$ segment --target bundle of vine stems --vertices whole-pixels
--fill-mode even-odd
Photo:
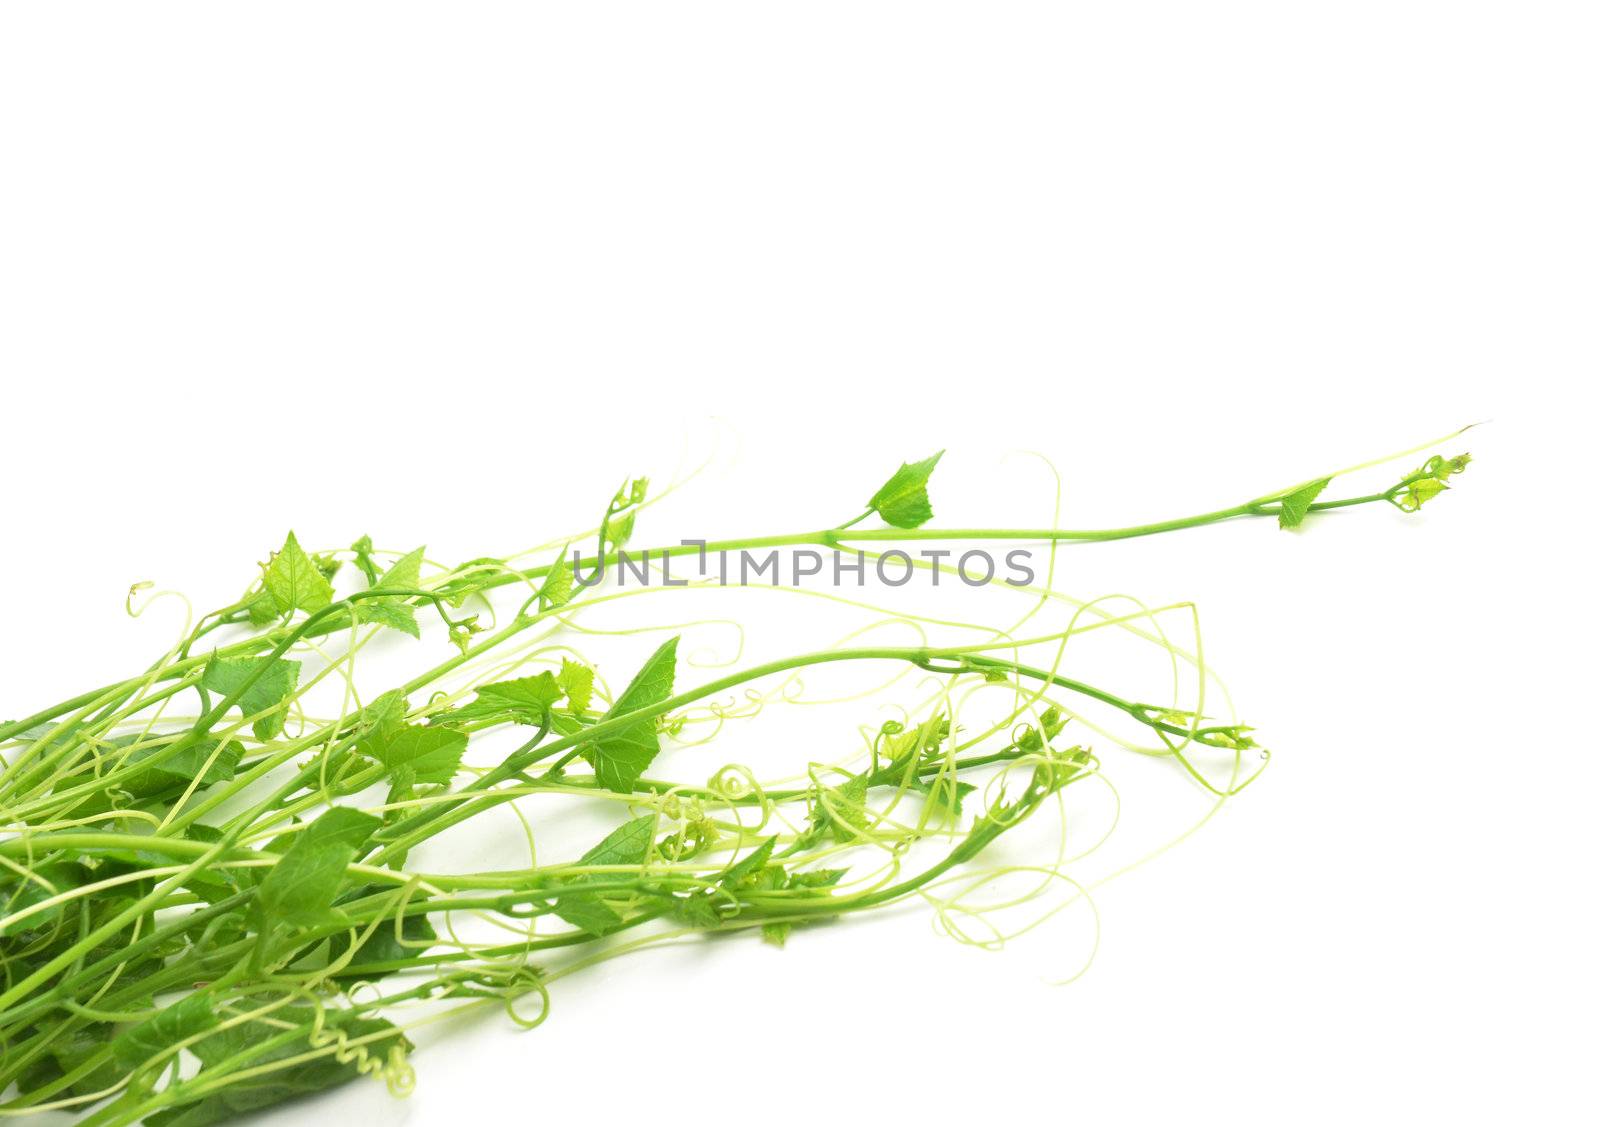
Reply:
[[[149,668],[0,726],[0,1094],[6,1114],[75,1109],[90,1123],[201,1127],[369,1075],[404,1093],[412,1083],[410,1032],[467,1008],[498,1007],[525,1026],[545,1019],[551,983],[597,961],[688,934],[749,932],[778,945],[807,925],[919,898],[955,920],[992,844],[1100,769],[1097,757],[1070,737],[1106,730],[1082,719],[1086,709],[1108,710],[1148,738],[1119,745],[1162,756],[1220,795],[1235,793],[1266,761],[1247,728],[1063,676],[1059,654],[1075,626],[1030,638],[1012,629],[963,646],[865,646],[801,653],[686,686],[672,636],[616,687],[575,648],[577,615],[619,593],[574,580],[618,558],[650,493],[641,479],[611,497],[591,547],[440,566],[416,552],[379,552],[365,536],[346,550],[307,553],[291,533],[235,602],[186,622],[182,637]],[[943,687],[893,720],[861,728],[858,752],[781,781],[733,765],[683,780],[651,772],[662,746],[723,730],[729,694],[760,691],[817,665],[901,668]],[[1292,529],[1319,511],[1383,502],[1411,512],[1446,488],[1468,459],[1435,457],[1382,492],[1328,499],[1334,474],[1191,518],[1106,530],[928,528],[934,458],[901,466],[857,518],[830,529],[712,544],[713,551],[790,544],[861,548],[903,541],[1098,541],[1264,516]],[[512,870],[432,872],[412,859],[436,835],[529,797],[600,807],[612,829],[579,857],[536,862],[528,820],[529,866]],[[435,655],[431,667],[381,692],[353,675],[372,639],[398,631]],[[956,699],[979,692],[1000,704],[975,727],[955,722]],[[1196,755],[1225,761],[1220,782],[1202,770]],[[312,704],[319,684],[340,702],[319,712]],[[512,603],[486,626],[490,608],[511,593]],[[678,543],[656,558],[707,549]]]

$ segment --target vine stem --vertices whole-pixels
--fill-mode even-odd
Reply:
[[[1024,676],[1043,680],[1114,707],[1151,728],[1174,735],[1193,736],[1193,732],[1151,717],[1142,706],[1084,683],[1019,664],[984,658],[981,667],[961,665],[946,668],[932,664],[939,660],[967,660],[995,646],[981,645],[946,647],[872,647],[819,651],[780,659],[745,669],[690,689],[652,705],[600,721],[542,746],[532,740],[458,793],[464,800],[452,809],[438,808],[415,814],[383,831],[384,846],[367,862],[377,866],[448,827],[515,796],[496,794],[491,788],[514,777],[539,760],[574,749],[756,679],[811,666],[845,661],[882,660],[906,662],[934,673],[951,675],[1006,668]],[[382,773],[379,767],[365,772],[374,780]],[[364,774],[356,776],[350,785],[367,781]]]
[[[630,558],[677,558],[683,556],[797,546],[836,548],[852,543],[945,541],[1106,542],[1195,528],[1247,516],[1271,516],[1279,510],[1280,496],[1268,495],[1225,508],[1184,517],[1138,525],[1097,529],[1022,528],[981,528],[851,529],[865,514],[846,524],[828,529],[650,547],[633,554],[619,548],[574,561],[575,571],[609,567],[625,554]],[[144,676],[109,684],[66,700],[19,720],[0,724],[0,742],[117,693],[138,687]],[[529,568],[500,571],[486,577],[473,590],[488,590],[511,584],[545,578],[557,565],[545,564]],[[291,632],[282,628],[214,651],[218,657],[248,656],[279,645]],[[1307,512],[1322,511],[1388,500],[1393,491],[1312,503]],[[348,615],[328,615],[308,629],[304,622],[295,636],[320,637],[349,626]],[[170,680],[204,665],[211,655],[190,657],[171,664],[159,674],[158,680]]]

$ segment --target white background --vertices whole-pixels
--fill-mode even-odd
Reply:
[[[1091,973],[1064,989],[934,937],[918,914],[804,934],[780,953],[752,941],[647,957],[569,985],[538,1032],[489,1020],[418,1053],[419,1090],[403,1104],[363,1083],[272,1121],[431,1124],[647,1116],[656,1121],[1082,1116],[1084,1122],[1592,1119],[1594,764],[1590,526],[1597,292],[1596,22],[1588,4],[1348,4],[885,5],[7,5],[0,15],[0,587],[5,595],[0,715],[58,698],[160,651],[176,622],[121,617],[127,583],[150,578],[216,604],[292,525],[309,544],[427,542],[445,557],[508,550],[583,523],[625,473],[668,474],[684,445],[725,455],[686,508],[652,513],[649,540],[825,525],[848,514],[899,460],[950,447],[939,473],[964,524],[1040,498],[1041,469],[1007,449],[1046,453],[1067,482],[1065,524],[1127,523],[1214,508],[1479,421],[1469,475],[1418,518],[1365,509],[1288,536],[1261,522],[1071,552],[1060,585],[1200,603],[1210,655],[1278,756],[1264,780],[1183,845],[1097,893],[1105,934]]]

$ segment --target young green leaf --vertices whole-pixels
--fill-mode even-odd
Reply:
[[[309,926],[325,920],[343,881],[347,867],[382,824],[381,819],[347,807],[330,808],[294,837],[292,846],[271,869],[258,890],[257,903],[265,921],[294,927]]]
[[[424,557],[424,548],[420,547],[400,557],[381,575],[375,587],[413,588],[420,585],[421,575],[421,567]]]
[[[1464,454],[1451,458],[1435,455],[1391,492],[1390,499],[1398,507],[1407,512],[1415,512],[1425,503],[1450,488],[1446,481],[1449,477],[1464,472],[1471,459],[1470,454]]]
[[[837,884],[847,873],[848,869],[820,869],[792,873],[789,878],[789,887],[811,889],[831,887]]]
[[[407,605],[400,596],[386,597],[355,603],[357,619],[362,623],[386,626],[416,638],[421,636],[414,608]]]
[[[912,728],[906,729],[896,722],[890,722],[898,731],[886,731],[882,746],[887,762],[885,770],[893,773],[906,774],[908,778],[915,778],[912,768],[915,761],[937,762],[942,754],[941,746],[949,734],[949,714],[940,712],[933,715]]]
[[[719,883],[728,888],[735,888],[761,871],[771,858],[777,841],[777,837],[768,837],[761,845],[731,866],[718,878]]]
[[[949,776],[938,776],[931,780],[915,780],[908,785],[908,789],[923,796],[932,808],[952,818],[961,816],[964,797],[977,789],[973,784],[957,781]]]
[[[608,518],[606,522],[604,535],[607,542],[612,548],[624,546],[632,536],[635,520],[635,510],[630,510],[626,513]]]
[[[812,870],[785,874],[776,866],[769,866],[762,871],[763,880],[776,874],[777,879],[768,887],[808,890],[826,889],[836,885],[846,873],[846,869],[832,869]],[[784,946],[793,926],[790,921],[768,921],[762,925],[761,932],[764,941],[780,948]]]
[[[868,504],[886,523],[898,528],[915,528],[927,522],[933,515],[926,487],[930,476],[943,454],[942,450],[926,459],[915,463],[904,463],[872,497]]]
[[[582,746],[581,753],[591,764],[601,785],[620,793],[628,793],[660,750],[657,718],[653,716],[639,719],[617,731]],[[602,722],[659,704],[670,696],[673,685],[678,637],[674,636],[661,645],[649,659],[603,717]]]
[[[301,663],[290,659],[250,658],[246,657],[228,658],[213,656],[204,669],[200,683],[202,687],[225,696],[230,695],[255,676],[236,703],[243,715],[250,716],[260,714],[253,724],[253,730],[260,740],[272,739],[282,731],[285,718],[283,706],[297,687]]]
[[[407,604],[404,596],[384,596],[360,601],[355,604],[357,621],[385,625],[415,637],[420,638],[420,630],[413,607]],[[378,588],[415,588],[419,586],[424,549],[420,547],[401,557],[382,574],[374,586]]]
[[[856,841],[870,825],[871,817],[865,806],[869,778],[864,774],[853,777],[841,786],[823,789],[814,806],[813,827],[830,830],[835,840],[841,844],[850,844]]]
[[[648,489],[648,478],[641,477],[630,481],[625,481],[618,489],[611,500],[611,508],[615,511],[631,505],[636,505],[641,503],[645,500]]]
[[[567,699],[570,708],[577,713],[583,713],[589,709],[592,699],[594,673],[593,669],[564,657],[556,678]]]
[[[264,589],[255,594],[246,605],[247,618],[253,626],[263,626],[276,620],[280,614],[275,601],[271,593]]]
[[[538,592],[538,597],[547,608],[557,608],[565,605],[571,600],[574,589],[574,578],[571,563],[565,546],[553,564]]]
[[[1308,484],[1282,497],[1279,503],[1278,522],[1281,529],[1295,529],[1302,523],[1312,504],[1318,496],[1330,483],[1331,479],[1325,478]]]
[[[304,551],[291,530],[283,546],[272,558],[264,574],[264,588],[272,598],[276,611],[280,614],[287,614],[297,609],[309,612],[328,606],[333,596],[332,587],[313,561]]]
[[[723,912],[728,904],[711,893],[703,890],[694,892],[675,900],[671,910],[675,917],[692,927],[710,930],[719,927],[725,919]]]

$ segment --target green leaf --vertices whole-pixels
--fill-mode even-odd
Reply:
[[[785,877],[781,865],[769,865],[777,841],[777,837],[770,837],[714,879],[724,889],[733,890],[752,885],[761,888],[782,887]],[[726,897],[707,889],[698,891],[675,901],[674,910],[677,917],[695,927],[708,928],[720,927],[728,917],[725,913],[731,906]]]
[[[963,798],[977,789],[973,784],[957,781],[953,776],[936,776],[933,781],[915,780],[909,784],[908,789],[923,796],[929,804],[939,811],[951,817],[958,817],[962,812]]]
[[[8,870],[0,870],[7,878],[0,886],[0,918],[13,916],[58,894],[88,883],[88,870],[73,862],[58,862],[32,866],[30,878],[14,875]],[[64,909],[73,905],[56,904],[22,920],[0,926],[0,937],[27,936],[50,931],[62,920]]]
[[[208,865],[200,868],[185,878],[184,887],[195,893],[208,903],[213,903],[241,891],[256,887],[269,870],[251,867],[225,867]],[[186,828],[186,836],[206,844],[215,844],[225,835],[216,827],[196,822]],[[136,855],[144,865],[166,865],[172,861],[169,857],[139,850]],[[236,916],[241,933],[244,926],[243,916]]]
[[[237,742],[228,741],[218,753],[218,740],[205,739],[166,757],[160,763],[152,764],[122,784],[132,793],[139,794],[153,788],[158,789],[176,785],[186,786],[204,772],[201,785],[210,785],[234,778],[242,750]],[[125,764],[134,765],[164,752],[166,744],[153,744],[130,753]]]
[[[383,692],[358,712],[354,720],[354,727],[373,733],[391,732],[401,725],[409,708],[408,702],[399,689]]]
[[[479,557],[460,564],[441,582],[432,589],[448,600],[452,606],[460,608],[473,596],[480,594],[506,567],[505,561],[492,557]]]
[[[626,544],[631,537],[633,531],[635,519],[635,511],[631,510],[624,514],[608,518],[605,527],[605,539],[611,547],[620,547]]]
[[[674,915],[683,922],[693,927],[708,929],[718,928],[723,922],[724,918],[719,905],[726,902],[720,902],[708,892],[697,892],[675,900],[672,909]]]
[[[896,722],[891,722],[900,731],[886,732],[882,750],[889,759],[884,769],[891,774],[902,768],[909,773],[913,762],[918,760],[937,762],[942,756],[941,746],[949,734],[949,715],[943,712],[934,714],[911,729],[904,729]]]
[[[385,596],[355,602],[357,621],[384,625],[398,630],[420,639],[420,631],[413,606],[407,605],[406,596]],[[420,547],[398,559],[378,580],[373,586],[377,588],[417,588],[420,584],[424,549]]]
[[[780,878],[774,887],[793,889],[826,889],[836,885],[846,873],[845,869],[815,870],[785,874],[775,865],[764,870],[763,880],[775,874]],[[792,922],[779,920],[764,923],[761,929],[763,941],[779,947],[783,947],[792,930]]]
[[[228,696],[239,688],[260,669],[260,674],[244,691],[237,704],[243,714],[247,716],[265,713],[254,722],[253,729],[258,739],[271,739],[282,731],[285,719],[283,706],[297,686],[301,663],[292,659],[250,658],[226,658],[213,656],[204,669],[200,684],[206,689]]]
[[[1409,483],[1396,502],[1403,511],[1414,512],[1421,508],[1423,504],[1450,488],[1441,477],[1425,477]]]
[[[495,723],[508,720],[527,725],[540,725],[550,716],[553,726],[565,730],[551,710],[565,693],[555,674],[545,671],[537,675],[479,686],[474,700],[458,708],[434,714],[429,717],[429,725],[454,725],[484,721]]]
[[[309,612],[328,606],[333,596],[332,587],[312,560],[304,551],[291,530],[282,549],[275,553],[265,571],[264,588],[271,597],[278,613],[287,614],[298,608]]]
[[[395,598],[383,598],[355,603],[358,622],[388,627],[417,638],[421,635],[414,609]]]
[[[1301,524],[1318,495],[1330,484],[1331,479],[1325,478],[1308,484],[1281,498],[1278,519],[1280,528],[1289,529],[1297,527]]]
[[[654,815],[644,815],[624,823],[581,857],[578,865],[590,866],[640,865],[645,861],[652,843],[656,819]]]
[[[791,873],[788,886],[795,888],[821,888],[835,886],[847,873],[848,869],[822,869]]]
[[[654,815],[645,815],[623,824],[583,855],[578,862],[578,866],[641,866],[648,856],[652,844],[656,819]],[[554,908],[555,914],[572,925],[597,936],[608,934],[623,922],[621,915],[598,894],[581,891],[584,885],[596,879],[604,879],[601,874],[585,874],[568,879],[563,887],[574,890],[558,896]]]
[[[571,563],[567,553],[567,548],[563,547],[562,551],[553,564],[538,593],[538,598],[549,608],[556,608],[567,604],[571,600],[574,589],[574,578]]]
[[[549,711],[565,694],[555,674],[544,671],[536,675],[482,685],[477,690],[479,698],[520,714],[521,723],[540,723]]]
[[[625,481],[615,493],[611,502],[611,508],[615,511],[631,505],[641,504],[645,500],[648,489],[648,478],[640,477],[629,482]]]
[[[266,921],[294,927],[309,926],[324,921],[345,877],[346,868],[382,823],[380,818],[346,807],[333,807],[293,837],[293,843],[264,879],[258,891],[258,905]]]
[[[842,844],[854,843],[871,824],[871,818],[865,806],[869,778],[863,773],[850,779],[840,787],[825,788],[815,806],[813,817],[814,824],[831,830],[834,840]]]
[[[58,721],[44,721],[27,729],[16,733],[8,739],[24,742],[33,742],[41,739],[58,725]],[[74,722],[66,724],[63,731],[56,739],[61,740],[69,739],[81,728],[82,724]],[[16,721],[5,721],[7,725]]]
[[[428,727],[402,723],[374,733],[358,745],[360,751],[381,763],[387,770],[392,781],[408,785],[412,783],[437,784],[448,783],[456,772],[467,745],[467,736],[457,729],[446,727]]]
[[[591,764],[601,785],[620,793],[628,793],[660,750],[657,716],[641,718],[582,747],[580,752]],[[678,638],[674,636],[661,645],[648,660],[602,718],[603,722],[660,704],[670,696],[673,686]]]
[[[257,626],[262,626],[272,622],[278,618],[279,612],[272,596],[267,590],[261,590],[249,602],[246,607],[248,618],[251,624]]]
[[[199,992],[190,994],[174,1004],[158,1009],[154,1016],[116,1035],[110,1043],[114,1058],[124,1071],[135,1069],[178,1042],[201,1033],[218,1022],[208,993]]]
[[[199,777],[199,787],[208,786],[234,778],[243,748],[235,741],[209,738],[174,749],[174,744],[181,744],[190,734],[186,731],[173,733],[135,733],[111,738],[103,742],[104,754],[93,763],[77,765],[75,772],[61,780],[57,790],[86,785],[112,767],[126,772],[112,789],[78,797],[76,809],[79,815],[104,812],[125,802],[128,794],[142,800],[176,788],[186,788]],[[157,864],[167,863],[160,855],[150,855]],[[127,792],[120,801],[114,795]]]
[[[348,965],[352,967],[362,967],[374,964],[411,962],[437,939],[437,934],[424,915],[411,915],[404,918],[401,924],[401,939],[396,938],[393,920],[386,920],[357,948]],[[398,972],[394,970],[375,970],[351,974],[343,973],[336,977],[340,980],[370,980]],[[348,942],[341,938],[333,944],[332,958],[340,957]]]
[[[594,676],[593,669],[563,657],[560,669],[556,678],[564,693],[571,709],[578,713],[586,712],[591,705]]]
[[[926,459],[915,463],[903,463],[895,473],[870,499],[869,508],[877,512],[890,525],[901,528],[915,528],[927,522],[933,515],[926,487],[930,476],[943,454],[942,450]]]
[[[577,928],[594,936],[603,936],[616,930],[623,922],[622,916],[597,895],[589,893],[566,893],[557,897],[553,910],[558,917]]]
[[[59,1079],[85,1065],[107,1045],[103,1026],[88,1031],[72,1030],[51,1040],[46,1057],[38,1057],[18,1078],[18,1092],[28,1092]],[[70,1084],[56,1093],[57,1098],[90,1095],[105,1090],[117,1082],[123,1073],[114,1060],[107,1058]],[[118,981],[123,984],[127,977],[125,973]]]
[[[361,1045],[361,1053],[346,1061],[330,1053],[290,1067],[274,1069],[232,1081],[197,1100],[152,1114],[143,1120],[146,1127],[211,1127],[215,1124],[233,1123],[246,1114],[356,1079],[363,1055],[381,1061],[396,1049],[407,1052],[413,1047],[397,1027],[382,1019],[358,1017],[342,1009],[325,1009],[325,1028],[351,1040],[386,1033]],[[278,1021],[309,1028],[314,1014],[308,1007],[284,1007],[271,1013],[270,1019],[248,1022],[225,1029],[198,1042],[192,1049],[204,1064],[199,1077],[235,1058],[240,1059],[228,1068],[229,1072],[258,1068],[307,1053],[312,1047],[306,1030],[276,1045],[269,1042],[283,1033]]]
[[[1399,493],[1391,497],[1392,502],[1405,512],[1415,512],[1425,503],[1450,488],[1446,480],[1454,475],[1464,472],[1471,460],[1470,454],[1465,453],[1451,458],[1436,455],[1431,457],[1399,487]]]
[[[769,837],[759,847],[730,867],[719,878],[719,883],[725,887],[734,888],[739,886],[762,870],[771,858],[777,839],[776,837]]]
[[[1442,480],[1429,478],[1425,478],[1413,484],[1411,488],[1411,494],[1415,497],[1418,506],[1449,488]]]

